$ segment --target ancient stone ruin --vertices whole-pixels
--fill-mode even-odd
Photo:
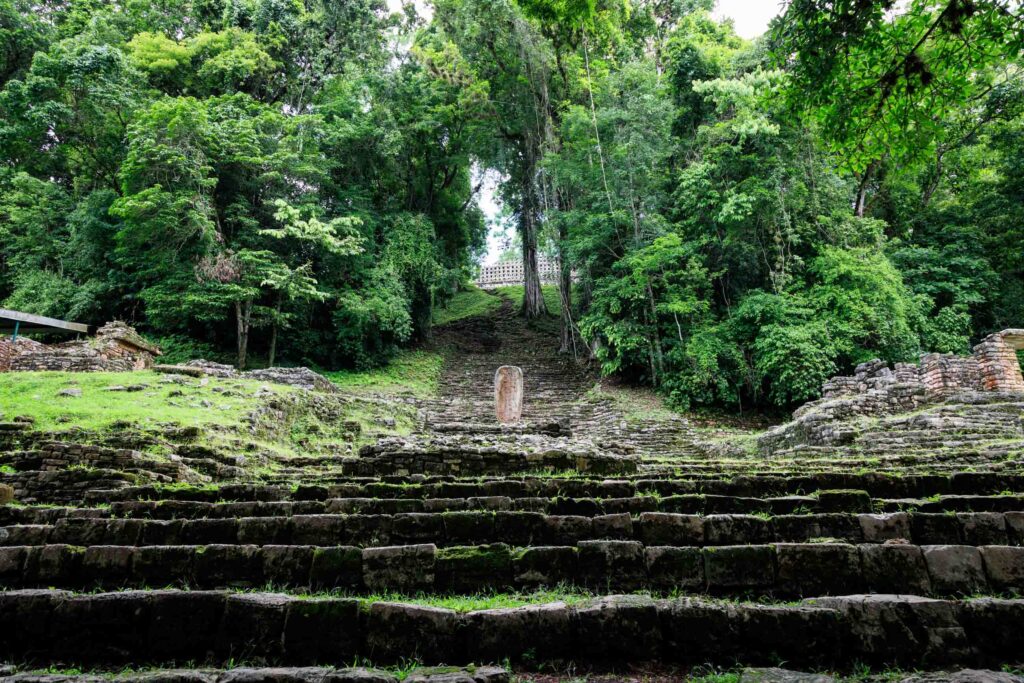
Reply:
[[[866,665],[884,673],[857,683],[1022,683],[1019,676],[997,670],[1019,663],[1024,646],[1024,395],[1014,390],[1005,347],[1018,343],[1013,333],[987,339],[973,357],[927,356],[918,364],[864,363],[853,376],[829,381],[823,399],[798,411],[800,419],[760,437],[774,447],[757,453],[752,433],[693,426],[686,419],[607,398],[587,371],[555,352],[554,333],[525,326],[509,303],[470,326],[438,329],[435,343],[449,350],[436,395],[421,398],[372,396],[359,404],[364,426],[403,407],[403,431],[373,435],[352,452],[269,452],[233,431],[226,452],[209,447],[196,429],[165,424],[156,437],[126,428],[129,444],[80,444],[81,430],[40,431],[22,416],[0,420],[0,679],[26,683],[101,683],[114,670],[119,681],[221,683],[398,683],[393,671],[342,667],[348,663],[450,665],[451,670],[419,669],[403,676],[406,683],[506,683],[510,664],[522,682],[566,680],[559,672],[598,673],[597,681],[682,681],[710,670],[730,672],[720,680],[830,683]],[[212,384],[207,376],[239,377],[232,367],[196,361],[153,383],[153,390],[174,391]],[[499,363],[498,385],[529,396],[515,425],[497,421],[493,383]],[[315,405],[325,421],[341,421],[351,395],[286,392]],[[280,395],[268,398],[266,424],[283,422],[300,407]],[[481,597],[513,600],[507,608],[474,602]],[[816,674],[756,669],[780,663]]]
[[[0,371],[53,371],[86,372],[115,371],[120,372],[146,369],[152,366],[155,357],[160,355],[160,350],[145,340],[131,326],[119,321],[113,321],[98,329],[94,337],[55,344],[43,344],[20,337],[15,341],[7,339],[0,343]]]
[[[858,419],[887,417],[910,413],[931,405],[1005,405],[1010,416],[1008,428],[1013,429],[1013,406],[1024,400],[1024,380],[1016,352],[1024,347],[1024,329],[1009,329],[988,336],[975,346],[971,356],[933,353],[922,354],[919,363],[897,363],[891,368],[883,361],[877,359],[857,365],[854,375],[834,377],[823,385],[821,399],[804,404],[793,413],[793,421],[770,431],[758,439],[762,452],[771,453],[783,449],[802,446],[824,446],[851,442],[858,434],[858,428],[850,421]],[[961,422],[966,422],[974,408],[955,408]],[[996,409],[986,409],[984,419],[991,421]]]
[[[501,424],[518,422],[521,418],[524,398],[523,391],[523,373],[520,368],[512,366],[502,366],[496,371],[494,383],[495,389],[496,417]]]

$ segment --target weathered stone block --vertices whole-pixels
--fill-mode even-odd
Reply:
[[[254,545],[207,545],[196,549],[193,571],[193,575],[200,586],[207,588],[246,587],[257,585],[263,582],[262,568],[263,562],[259,547]]]
[[[866,662],[903,665],[912,663],[916,666],[939,666],[951,662],[966,661],[970,656],[971,645],[966,633],[958,621],[954,603],[916,596],[900,595],[852,595],[840,597],[815,598],[807,600],[807,604],[832,608],[842,613],[849,630],[845,644],[848,657]],[[892,546],[863,546],[881,548]]]
[[[368,590],[383,592],[396,591],[401,592],[405,591],[414,592],[434,588],[437,548],[432,543],[412,546],[397,546],[377,548],[365,548],[362,552],[363,583]]]
[[[19,587],[23,585],[23,577],[22,573],[29,548],[22,546],[15,546],[13,547],[0,547],[0,585],[11,587]]]
[[[317,590],[329,590],[335,588],[359,588],[363,587],[362,551],[358,548],[347,546],[333,546],[331,547],[314,547],[313,552],[310,573],[310,585]]]
[[[474,593],[485,590],[503,590],[512,586],[512,554],[508,545],[501,544],[478,546],[460,546],[445,548],[437,551],[436,564],[436,589],[458,593]]]
[[[433,513],[403,513],[395,516],[392,527],[392,536],[396,542],[405,543],[422,543],[435,542],[445,538],[445,518],[441,515]]]
[[[286,661],[296,663],[349,661],[357,656],[361,637],[359,602],[354,599],[333,598],[291,601],[287,606],[284,630],[284,655]]]
[[[238,520],[238,529],[237,534],[238,542],[244,544],[266,545],[285,544],[290,542],[292,535],[291,517],[244,517]]]
[[[332,546],[347,543],[349,537],[347,523],[353,516],[321,515],[296,515],[291,518],[291,542],[299,545]]]
[[[647,546],[645,550],[645,564],[650,583],[653,587],[665,590],[695,588],[705,585],[703,556],[699,547]]]
[[[133,559],[132,572],[132,581],[137,585],[153,586],[180,585],[193,582],[194,575],[195,546],[147,546],[136,548]]]
[[[592,535],[592,522],[591,518],[576,516],[545,516],[542,521],[541,538],[543,543],[553,545],[575,545],[578,541],[589,539]]]
[[[123,546],[106,546],[98,545],[88,547],[85,551],[82,562],[82,569],[83,577],[87,583],[109,587],[117,587],[127,584],[132,578],[132,564],[136,548]]]
[[[574,654],[576,627],[573,612],[565,603],[556,602],[506,609],[498,609],[469,612],[464,619],[467,625],[467,657],[477,661],[501,661],[506,658],[518,661],[528,656],[532,659],[544,659],[568,657]]]
[[[0,484],[0,505],[5,505],[14,501],[14,488],[6,484]]]
[[[377,602],[370,605],[366,621],[366,656],[374,661],[391,662],[408,659],[418,660],[430,664],[442,663],[463,658],[460,651],[459,630],[461,620],[455,611],[446,609],[408,604],[383,602]]]
[[[927,595],[931,589],[927,567],[921,550],[918,546],[899,544],[864,544],[859,547],[864,578],[871,590],[880,593],[897,593]]]
[[[238,542],[239,522],[234,519],[196,519],[192,520],[185,520],[182,526],[181,533],[182,544],[195,545],[230,545]]]
[[[965,595],[988,589],[981,555],[978,549],[972,546],[947,545],[945,546],[925,546],[922,549],[934,592],[942,594],[958,594]]]
[[[833,512],[842,513],[866,513],[871,511],[871,496],[864,490],[836,489],[819,491],[817,497],[817,504],[819,511],[827,513]]]
[[[980,551],[988,581],[993,588],[1000,590],[1019,590],[1024,589],[1024,548],[1009,546],[981,546]]]
[[[702,518],[696,515],[690,515],[650,512],[641,514],[639,520],[639,528],[640,537],[645,545],[686,546],[698,546],[704,543],[704,522]]]
[[[1003,513],[985,512],[976,513],[957,513],[956,517],[959,521],[961,526],[961,534],[965,544],[978,546],[985,545],[1006,545],[1007,537],[1004,517]]]
[[[775,557],[774,546],[763,545],[757,546],[734,545],[734,546],[703,547],[704,571],[708,587],[712,589],[757,588],[769,588],[775,583]]]
[[[48,586],[76,586],[81,584],[81,562],[86,548],[66,545],[48,545],[34,547],[30,549],[25,561],[24,572],[24,580],[27,585]]]
[[[631,590],[638,588],[643,584],[646,577],[643,545],[634,541],[594,540],[578,542],[580,576],[586,585],[596,589]]]
[[[957,545],[963,542],[960,531],[961,525],[956,516],[937,513],[912,513],[910,517],[913,542],[919,545]]]
[[[313,559],[314,547],[307,546],[265,545],[261,548],[262,572],[264,580],[274,585],[286,585],[300,587],[310,587],[310,578]]]
[[[545,515],[537,512],[500,511],[494,514],[495,532],[496,537],[513,546],[523,547],[535,545],[542,540]]]
[[[1024,512],[1018,511],[1012,511],[1003,513],[1008,539],[1008,543],[1012,545],[1020,546],[1024,545]]]
[[[9,661],[30,658],[47,657],[50,653],[49,629],[51,618],[58,605],[71,598],[72,594],[67,591],[39,590],[14,590],[12,591],[0,591],[0,622],[0,656]]]
[[[133,657],[145,652],[147,627],[150,619],[151,601],[150,594],[145,591],[128,591],[91,595],[77,595],[57,605],[51,624],[50,633],[52,652],[58,657],[77,662],[103,664],[131,662]]]
[[[704,520],[704,537],[706,545],[724,545],[761,544],[770,542],[775,539],[770,521],[757,516],[747,515],[709,515]]]
[[[662,644],[662,632],[656,603],[648,597],[623,595],[600,598],[577,609],[578,636],[577,649],[579,656],[600,661],[620,661],[653,660],[658,658]]]
[[[633,526],[631,514],[626,513],[620,513],[616,514],[599,515],[592,518],[592,534],[594,538],[609,539],[617,539],[628,540],[633,538]]]
[[[860,525],[864,543],[881,543],[892,540],[904,540],[909,541],[911,537],[910,517],[907,513],[900,512],[885,514],[864,514],[858,515],[858,521]]]
[[[988,661],[999,662],[1004,660],[1008,652],[1024,652],[1024,601],[1017,599],[981,598],[962,602],[959,606],[960,619],[974,648]]]
[[[570,583],[576,581],[578,575],[577,548],[567,546],[541,546],[525,548],[517,552],[513,560],[513,572],[515,585],[524,587],[553,586],[563,582]]]
[[[444,537],[449,543],[470,544],[489,543],[494,537],[495,518],[494,513],[473,511],[465,512],[448,512],[441,515],[444,526]]]
[[[780,592],[805,596],[830,595],[857,592],[864,589],[860,567],[860,557],[856,546],[845,544],[815,544],[776,544],[776,553],[778,570],[776,584]]]
[[[159,590],[150,592],[151,618],[147,640],[147,650],[155,661],[205,661],[216,656],[222,656],[224,651],[218,651],[218,633],[224,618],[225,606],[229,593],[225,591],[189,591]]]
[[[219,634],[219,649],[229,657],[246,661],[271,663],[283,658],[284,630],[286,615],[290,604],[298,599],[281,594],[259,593],[247,594],[229,594],[226,600],[223,625]]]

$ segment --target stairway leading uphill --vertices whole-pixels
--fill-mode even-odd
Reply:
[[[556,334],[548,324],[526,325],[506,299],[497,310],[438,329],[436,343],[447,354],[438,398],[420,402],[414,433],[378,439],[355,454],[287,457],[273,474],[254,476],[241,467],[215,467],[201,458],[165,461],[155,454],[63,444],[0,453],[21,503],[0,505],[0,660],[0,680],[45,683],[100,681],[112,675],[142,683],[396,683],[487,683],[572,680],[598,671],[601,681],[805,681],[858,680],[903,680],[893,668],[936,670],[931,680],[1020,682],[1013,672],[951,672],[964,667],[1013,668],[1024,656],[1024,469],[1012,446],[1021,415],[1007,402],[994,410],[941,408],[876,423],[849,447],[787,447],[767,456],[751,450],[752,439],[711,441],[679,416],[633,413],[595,388],[595,375],[555,350]],[[494,417],[493,372],[504,363],[524,368],[526,401],[522,425],[500,426]],[[819,673],[741,669],[781,665]],[[411,663],[455,667],[409,671]]]

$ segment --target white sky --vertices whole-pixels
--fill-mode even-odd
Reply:
[[[769,21],[782,11],[783,3],[779,0],[718,0],[716,8],[713,14],[717,19],[729,18],[733,19],[737,34],[746,39],[752,39],[764,33],[768,26]]]
[[[783,0],[717,0],[717,6],[712,15],[719,20],[729,18],[733,20],[736,32],[743,38],[753,39],[765,32],[771,19],[782,11]],[[488,237],[488,250],[484,260],[485,265],[496,262],[503,246],[497,223],[500,206],[496,196],[498,178],[493,174],[488,177],[479,197],[479,204],[491,227]],[[414,0],[421,15],[430,16],[430,5],[426,0]],[[402,0],[387,0],[388,7],[393,11],[399,11],[402,6]],[[488,0],[477,0],[484,3]],[[476,170],[474,175],[480,172]]]

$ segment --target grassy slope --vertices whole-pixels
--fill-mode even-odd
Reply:
[[[0,384],[0,415],[7,420],[23,415],[34,418],[39,429],[65,428],[71,425],[89,430],[105,428],[118,421],[132,422],[145,426],[173,422],[186,425],[236,426],[254,406],[252,394],[264,387],[277,394],[293,392],[293,387],[270,385],[257,381],[209,378],[207,385],[165,383],[168,376],[146,371],[129,373],[83,373],[37,372],[5,374]],[[108,387],[119,386],[146,385],[141,391],[125,392],[111,392]],[[80,397],[58,396],[61,389],[81,389]]]
[[[407,394],[422,397],[435,395],[443,364],[443,358],[439,354],[422,350],[409,350],[401,352],[384,367],[365,371],[331,371],[323,373],[345,393],[372,393],[396,395]]]
[[[478,288],[472,286],[471,288],[457,293],[442,307],[435,309],[432,321],[435,326],[440,326],[466,318],[488,313],[497,309],[501,306],[501,299]]]

